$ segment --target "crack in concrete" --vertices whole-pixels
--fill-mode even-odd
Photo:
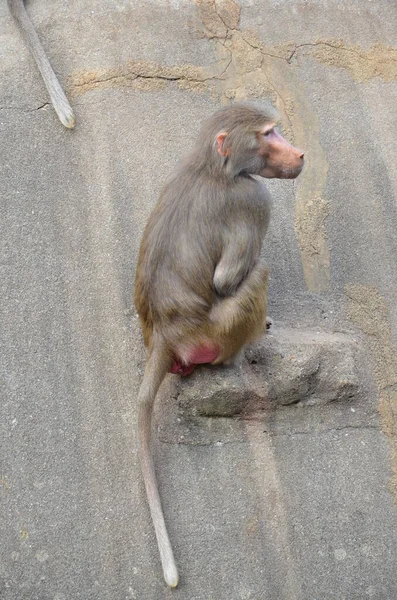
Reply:
[[[235,0],[195,0],[200,12],[200,19],[205,29],[204,35],[209,39],[221,39],[226,40],[231,31],[238,31],[241,8]]]
[[[252,48],[259,51],[264,56],[273,58],[285,61],[285,62],[289,62],[289,59],[279,55],[264,51],[262,43],[258,41],[258,44],[256,45],[252,42],[249,41],[244,34],[244,32],[242,32],[242,37],[247,44]]]
[[[8,110],[13,111],[17,111],[25,113],[32,113],[47,107],[50,105],[48,102],[46,102],[34,108],[15,107],[15,106],[8,107],[4,106],[0,106],[0,111],[4,111]]]
[[[346,69],[352,78],[359,83],[363,83],[373,78],[378,77],[387,82],[397,81],[397,49],[391,46],[387,46],[382,44],[374,44],[366,51],[357,46],[348,46],[341,40],[319,40],[314,42],[296,45],[289,59],[289,63],[300,48],[308,47],[312,49],[309,55],[316,60],[326,65]]]
[[[372,61],[377,60],[377,58],[364,53],[352,47],[345,46],[341,40],[339,44],[325,41],[319,41],[317,42],[310,42],[296,45],[295,49],[293,53],[294,54],[300,49],[304,47],[310,47],[327,46],[334,49],[350,52],[355,54],[364,60]],[[392,62],[397,62],[397,58],[388,58]]]
[[[225,46],[224,45],[225,50],[227,50],[228,51],[230,55],[230,59],[227,65],[224,70],[220,73],[219,77],[216,78],[219,80],[223,80],[223,75],[225,75],[232,62],[233,58],[232,52]]]
[[[222,81],[233,57],[229,54],[226,65],[220,69],[220,60],[216,65],[218,73],[212,69],[188,64],[170,67],[147,61],[138,62],[130,61],[119,66],[95,71],[84,71],[73,74],[69,81],[69,87],[71,96],[77,96],[93,89],[138,85],[144,82],[144,87],[139,89],[150,90],[157,89],[170,82],[176,82],[184,89],[189,89],[202,91],[206,88],[206,84],[210,82]]]
[[[157,75],[155,76],[141,74],[137,75],[130,74],[132,75],[116,75],[105,78],[92,79],[90,82],[96,84],[104,83],[115,80],[121,80],[127,78],[132,80],[141,79],[157,80],[172,81],[184,81],[195,82],[199,83],[219,79],[219,76],[210,76],[212,77],[194,79],[194,77]],[[86,83],[75,83],[76,87],[83,87]]]
[[[219,13],[217,9],[216,2],[214,4],[214,8],[216,13],[226,28],[227,32],[227,36],[228,35],[230,31],[236,31],[239,29],[237,28],[233,28],[229,27],[225,21]]]

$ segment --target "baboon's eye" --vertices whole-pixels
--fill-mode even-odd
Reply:
[[[274,128],[273,128],[269,130],[263,133],[263,134],[265,137],[273,133],[274,133]]]

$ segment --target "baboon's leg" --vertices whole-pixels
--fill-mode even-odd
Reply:
[[[244,346],[265,332],[266,328],[268,270],[263,262],[259,261],[241,284],[234,295],[220,300],[213,306],[210,313],[208,333],[203,335],[203,341],[196,345],[189,344],[178,349],[178,358],[174,361],[170,372],[182,375],[189,375],[196,365],[205,363],[218,364],[226,362],[231,362]]]
[[[261,260],[256,265],[240,286],[235,294],[220,301],[213,308],[210,315],[211,320],[214,324],[214,339],[219,340],[222,351],[212,364],[218,364],[229,361],[242,349],[244,345],[252,341],[265,332],[266,328],[268,269]]]

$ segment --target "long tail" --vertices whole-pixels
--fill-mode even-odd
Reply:
[[[75,124],[75,118],[72,109],[60,84],[49,62],[32,23],[25,8],[23,0],[8,0],[9,10],[19,25],[25,40],[33,55],[41,74],[55,110],[62,124],[68,128],[73,128]]]
[[[161,340],[156,341],[153,338],[153,345],[147,361],[144,375],[138,397],[139,407],[138,427],[139,431],[139,446],[141,466],[149,505],[158,545],[165,581],[172,588],[178,585],[178,574],[171,545],[165,523],[156,478],[150,444],[151,438],[151,428],[153,407],[156,394],[163,380],[171,365],[171,361]]]

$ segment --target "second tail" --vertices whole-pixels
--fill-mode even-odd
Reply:
[[[66,96],[51,66],[42,46],[32,23],[25,8],[23,0],[8,0],[9,10],[19,25],[23,35],[33,55],[41,74],[51,99],[54,108],[60,120],[65,127],[69,128],[73,128],[75,124],[75,118],[72,109]]]

